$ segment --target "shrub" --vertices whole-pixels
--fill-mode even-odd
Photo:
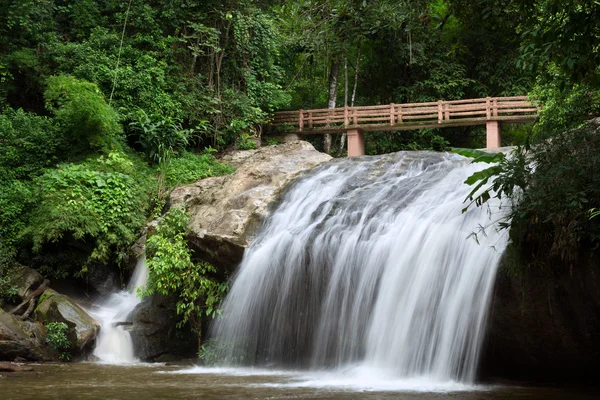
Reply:
[[[146,244],[147,264],[150,272],[148,288],[144,294],[148,295],[156,292],[165,295],[173,295],[177,298],[176,311],[181,317],[178,328],[189,322],[199,338],[201,334],[201,320],[203,316],[215,317],[218,313],[218,306],[228,288],[227,284],[221,283],[209,276],[217,271],[212,265],[202,262],[195,264],[191,261],[191,254],[184,237],[189,217],[186,211],[180,208],[171,208],[165,215],[157,227],[156,233],[149,237]]]
[[[202,154],[200,155],[188,152],[184,152],[181,156],[174,158],[164,172],[167,185],[171,188],[181,185],[188,184],[209,177],[229,174],[233,172],[234,168],[226,164],[218,162],[212,154]]]
[[[60,354],[59,358],[64,361],[71,361],[71,354],[69,350],[71,349],[72,345],[70,341],[67,336],[69,331],[68,325],[62,322],[53,322],[45,324],[46,330],[46,343],[52,348]]]
[[[85,273],[92,263],[120,262],[125,256],[128,248],[135,240],[144,224],[148,205],[148,185],[149,177],[126,156],[122,153],[113,152],[105,156],[90,159],[80,164],[62,164],[56,169],[49,170],[36,181],[40,200],[33,211],[27,232],[33,242],[34,250],[39,251],[45,243],[55,243],[65,239],[81,243],[91,243],[92,249],[80,273]]]
[[[70,151],[75,155],[86,154],[93,150],[100,150],[104,152],[119,148],[122,137],[122,130],[118,115],[112,107],[107,104],[101,91],[95,84],[69,76],[62,75],[48,78],[48,86],[44,95],[47,108],[55,114],[55,120],[69,144]]]

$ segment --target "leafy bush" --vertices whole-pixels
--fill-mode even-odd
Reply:
[[[207,153],[200,155],[189,152],[184,152],[178,157],[174,158],[164,172],[167,184],[170,188],[194,182],[209,177],[229,174],[233,172],[234,168],[226,164],[218,162],[213,155]]]
[[[191,260],[191,254],[184,237],[189,217],[184,209],[178,208],[171,208],[165,215],[157,227],[156,233],[149,237],[146,244],[147,265],[150,270],[148,287],[145,294],[159,293],[165,295],[173,295],[177,297],[176,311],[182,318],[178,325],[180,327],[189,322],[199,338],[201,334],[201,320],[203,316],[215,317],[218,313],[218,306],[228,288],[227,284],[221,283],[209,276],[217,271],[209,263],[201,262],[195,265]]]
[[[55,161],[58,147],[62,141],[50,119],[20,110],[5,109],[0,118],[0,182],[0,266],[8,266],[16,254],[16,248],[21,240],[21,233],[27,224],[28,218],[27,213],[35,202],[34,191],[34,186],[31,179],[40,174],[43,168],[50,166]]]
[[[559,76],[555,76],[554,81],[544,84],[540,84],[536,86],[530,96],[543,106],[539,114],[538,120],[534,127],[534,133],[542,139],[550,137],[557,133],[565,130],[584,126],[591,115],[600,114],[600,92],[584,84],[576,84],[569,87],[562,87]]]
[[[71,361],[71,355],[70,351],[72,344],[67,336],[69,331],[68,324],[61,322],[50,322],[45,325],[46,331],[46,343],[52,348],[60,354],[59,358],[64,361]]]
[[[566,265],[573,269],[584,250],[594,250],[600,247],[600,223],[590,211],[600,207],[600,154],[600,130],[597,124],[580,129],[563,132],[532,147],[528,153],[519,147],[508,158],[501,155],[483,155],[473,160],[499,163],[469,177],[465,183],[476,185],[467,200],[482,206],[491,196],[500,198],[507,197],[512,201],[513,207],[501,227],[510,228],[510,236],[513,244],[526,251],[527,259],[547,268],[553,265]],[[491,182],[490,187],[484,187]]]
[[[118,115],[112,107],[106,103],[103,95],[97,85],[69,76],[62,75],[48,78],[48,86],[44,94],[47,108],[55,114],[55,120],[69,144],[69,150],[76,155],[85,154],[92,150],[100,150],[106,152],[120,147],[122,130]]]
[[[144,224],[148,203],[148,177],[141,168],[134,168],[134,163],[122,153],[112,152],[105,157],[93,158],[81,164],[62,164],[56,169],[49,170],[36,181],[40,200],[33,211],[27,232],[33,241],[34,249],[39,252],[44,244],[67,240],[91,244],[92,249],[81,272],[85,273],[92,262],[105,263],[113,261],[120,262],[125,255],[128,247],[134,242]]]
[[[189,141],[191,136],[192,130],[182,128],[180,121],[169,117],[165,117],[158,115],[147,115],[143,110],[139,110],[136,121],[130,123],[130,128],[140,135],[139,141],[150,160],[159,165],[165,167],[169,165],[173,155],[185,148]]]

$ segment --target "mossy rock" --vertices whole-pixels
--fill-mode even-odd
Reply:
[[[74,354],[82,354],[93,343],[100,327],[99,323],[72,299],[67,296],[62,295],[51,289],[47,289],[40,297],[37,307],[34,312],[34,319],[44,324],[51,322],[62,322],[67,324],[70,329],[68,336],[69,340],[73,343],[73,349]]]
[[[6,360],[11,361],[17,358],[22,358],[32,361],[39,361],[50,360],[52,357],[48,349],[44,346],[43,333],[43,326],[37,322],[22,321],[10,314],[0,309],[0,360]]]

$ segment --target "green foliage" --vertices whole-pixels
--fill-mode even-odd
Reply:
[[[576,265],[583,249],[597,249],[600,245],[600,226],[596,219],[590,219],[600,204],[600,177],[596,172],[600,166],[600,133],[595,125],[564,132],[537,144],[528,153],[518,147],[509,157],[486,155],[471,151],[471,155],[479,155],[478,161],[498,163],[469,177],[465,183],[476,185],[467,200],[478,205],[484,204],[490,197],[507,198],[512,202],[512,210],[500,227],[510,228],[511,241],[518,247],[527,249],[527,258],[547,268],[557,261],[572,268]],[[468,155],[464,149],[461,154]]]
[[[72,344],[68,338],[69,327],[66,323],[60,322],[52,322],[45,324],[46,332],[46,343],[52,348],[60,354],[59,358],[64,361],[70,361],[72,357],[70,351]]]
[[[119,148],[122,130],[117,113],[106,103],[102,93],[95,84],[77,79],[69,76],[57,76],[48,78],[48,87],[45,92],[45,97],[47,108],[54,113],[56,123],[68,142],[70,150],[75,154],[85,154],[92,150],[107,152],[111,150]]]
[[[203,316],[215,317],[219,313],[218,306],[228,289],[227,283],[221,283],[211,277],[216,271],[214,267],[205,262],[193,263],[191,259],[191,253],[185,240],[186,225],[189,218],[185,210],[178,208],[171,208],[161,220],[154,234],[148,238],[146,245],[147,263],[150,272],[148,287],[144,294],[159,293],[165,295],[172,295],[177,298],[176,311],[182,317],[178,325],[180,327],[189,322],[200,338],[201,332],[201,320]]]
[[[584,126],[586,121],[593,115],[600,115],[600,92],[585,84],[576,84],[569,88],[560,88],[557,81],[561,78],[555,73],[555,80],[546,84],[540,84],[535,87],[531,95],[539,104],[544,104],[534,128],[534,133],[539,136],[538,140],[551,137],[558,132],[570,129]]]
[[[185,148],[189,141],[193,131],[188,129],[183,129],[180,122],[172,118],[155,115],[148,116],[143,110],[139,110],[136,121],[130,123],[130,128],[135,132],[139,133],[139,140],[149,159],[164,168],[168,167],[174,154]]]
[[[164,171],[166,182],[169,188],[173,188],[177,186],[192,183],[205,178],[233,173],[234,168],[226,164],[218,162],[212,154],[202,154],[200,155],[189,152],[183,152],[180,156],[172,159],[170,164]]]
[[[128,246],[135,241],[144,223],[148,202],[147,182],[149,179],[124,153],[112,152],[107,155],[89,159],[81,164],[63,164],[52,170],[48,170],[36,180],[39,201],[32,212],[27,233],[32,241],[36,251],[42,251],[44,245],[66,240],[91,246],[91,251],[81,271],[84,274],[92,263],[120,262],[125,256]]]
[[[11,302],[16,299],[18,293],[18,289],[14,286],[13,277],[12,273],[13,273],[12,267],[7,263],[2,261],[0,257],[0,307],[7,302]]]
[[[366,144],[366,153],[371,155],[376,154],[382,154],[399,151],[410,150],[423,150],[444,151],[448,148],[449,142],[443,137],[437,134],[436,130],[428,129],[420,131],[404,131],[401,133],[395,131],[387,132],[379,132],[369,134]]]
[[[43,168],[51,165],[57,157],[57,151],[63,140],[49,119],[19,110],[13,110],[8,108],[0,116],[0,181],[0,267],[9,265],[16,255],[17,247],[21,242],[21,233],[28,224],[28,212],[35,202],[34,187],[31,179],[40,174]]]

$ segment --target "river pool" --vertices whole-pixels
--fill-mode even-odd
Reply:
[[[31,364],[34,372],[2,373],[0,379],[0,399],[136,399],[374,399],[423,400],[427,399],[490,400],[547,400],[562,399],[579,400],[600,398],[600,392],[589,389],[520,386],[514,385],[486,385],[468,386],[452,382],[440,383],[425,379],[401,380],[390,380],[372,371],[347,370],[343,373],[278,371],[251,369],[234,369],[202,368],[186,365],[141,364],[125,366],[106,365],[89,363],[66,363],[62,364]]]

